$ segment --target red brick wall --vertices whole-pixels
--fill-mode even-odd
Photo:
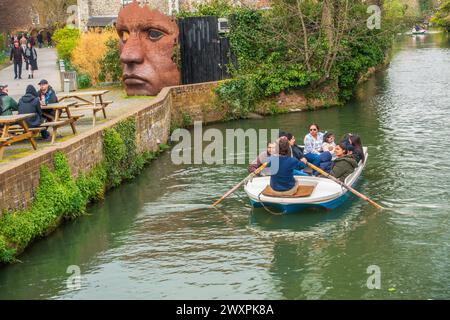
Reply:
[[[23,209],[30,205],[33,199],[33,195],[39,183],[39,175],[40,167],[45,164],[52,168],[54,154],[59,151],[65,154],[75,178],[82,172],[88,172],[103,160],[103,131],[130,117],[136,118],[136,135],[138,152],[156,150],[158,142],[166,143],[169,135],[171,115],[181,108],[192,110],[201,109],[213,99],[212,89],[217,83],[208,83],[164,88],[149,105],[144,105],[137,110],[135,109],[119,117],[78,135],[65,142],[58,143],[53,146],[44,149],[0,167],[0,216],[4,210],[13,211]]]

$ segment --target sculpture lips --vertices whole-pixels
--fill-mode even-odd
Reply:
[[[134,75],[124,75],[123,80],[124,78],[124,83],[127,85],[143,85],[147,83],[147,81],[138,76]]]

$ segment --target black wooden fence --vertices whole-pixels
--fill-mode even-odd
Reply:
[[[218,28],[218,18],[213,16],[208,16],[204,17],[189,17],[178,20],[179,30],[180,55],[181,63],[181,76],[183,84],[197,83],[224,79],[230,76],[227,70],[227,65],[231,57],[229,41],[226,37],[219,35]]]

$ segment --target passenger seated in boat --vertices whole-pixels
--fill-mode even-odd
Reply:
[[[359,136],[354,134],[350,138],[351,143],[354,149],[352,155],[356,161],[358,164],[359,162],[360,161],[365,162],[365,157],[362,144],[361,139]]]
[[[334,149],[336,146],[335,141],[335,137],[333,133],[331,132],[327,132],[324,136],[323,138],[322,151],[325,152],[327,151],[331,153],[332,156],[334,156]]]
[[[281,132],[280,135],[280,139],[281,137],[285,137],[288,139],[291,150],[291,157],[293,157],[299,160],[305,159],[304,161],[306,162],[302,149],[297,145],[294,143],[296,142],[295,138],[291,133]],[[310,176],[302,170],[294,170],[294,175],[299,176]],[[303,167],[300,169],[304,169],[306,166],[302,161]]]
[[[295,141],[295,136],[290,133],[285,132],[281,132],[280,135],[280,139],[281,137],[285,137],[288,139],[290,147],[291,147],[291,156],[297,158],[295,159],[300,160],[305,157],[304,156],[303,151],[299,146],[295,144],[296,140]]]
[[[268,161],[268,159],[270,156],[275,154],[276,143],[270,142],[267,145],[267,149],[258,155],[256,159],[251,162],[248,168],[248,172],[251,173],[255,171],[258,168],[264,163]],[[259,175],[262,176],[268,175],[270,171],[266,168],[264,169],[263,169]]]
[[[320,154],[322,151],[323,137],[323,133],[319,132],[319,126],[313,122],[309,127],[309,133],[305,136],[304,141],[304,155],[307,161],[317,166],[321,165],[320,164]]]
[[[295,194],[298,188],[298,181],[294,177],[293,171],[296,169],[300,169],[305,166],[306,159],[303,158],[302,162],[291,156],[291,149],[289,141],[286,137],[281,137],[278,142],[278,156],[270,156],[268,166],[271,169],[270,186],[273,190],[275,195],[281,196],[284,195],[291,195]]]
[[[333,161],[330,174],[344,182],[346,177],[348,177],[358,166],[358,164],[352,156],[347,154],[348,150],[347,149],[347,144],[341,143],[335,147],[336,159]]]

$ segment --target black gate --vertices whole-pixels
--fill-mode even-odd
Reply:
[[[227,67],[230,57],[230,48],[229,41],[226,37],[219,35],[218,28],[218,18],[213,16],[208,16],[204,17],[189,17],[178,20],[181,66],[181,78],[183,84],[187,84],[214,81],[224,79],[230,76],[227,71]]]

